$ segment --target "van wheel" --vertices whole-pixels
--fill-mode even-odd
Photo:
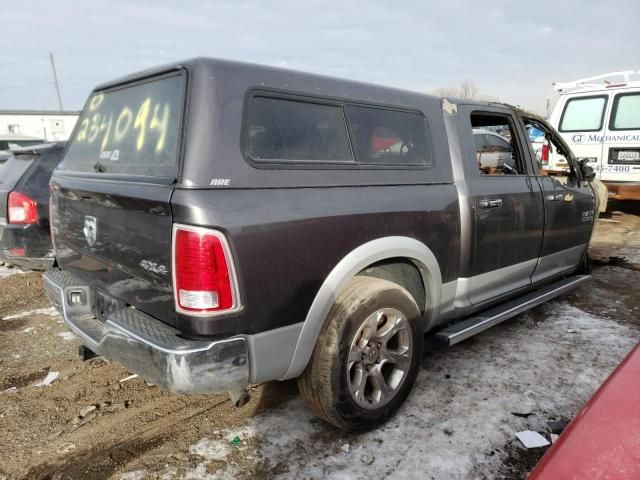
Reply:
[[[386,421],[402,404],[409,394],[415,381],[422,358],[424,340],[419,309],[409,292],[399,285],[389,281],[371,277],[357,276],[348,284],[331,309],[317,340],[311,359],[304,372],[297,380],[301,395],[310,408],[320,417],[341,429],[351,431],[370,429]]]

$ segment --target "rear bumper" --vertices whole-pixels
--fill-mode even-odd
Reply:
[[[623,200],[640,200],[640,182],[617,182],[603,181],[609,191],[608,195],[610,199]]]
[[[54,262],[54,257],[49,257],[37,258],[16,256],[12,255],[10,251],[6,250],[0,250],[0,261],[10,264],[19,268],[22,270],[46,270],[52,266]]]
[[[247,343],[244,337],[234,337],[217,341],[195,341],[182,338],[179,331],[139,311],[114,300],[115,307],[104,322],[96,318],[91,311],[93,296],[91,289],[66,271],[54,268],[47,271],[43,276],[45,290],[52,303],[61,313],[68,328],[82,340],[93,351],[120,363],[149,382],[174,393],[185,394],[195,394],[233,392],[247,388],[249,380],[249,368]],[[72,292],[80,292],[87,300],[83,306],[70,306],[69,301]]]
[[[53,265],[54,257],[54,253],[52,248],[48,231],[43,229],[38,225],[6,225],[0,225],[0,260],[18,267],[25,270],[45,270],[49,268]]]

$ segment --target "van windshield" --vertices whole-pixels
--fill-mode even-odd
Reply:
[[[176,74],[130,85],[92,93],[80,119],[70,146],[57,169],[66,171],[107,173],[176,178],[184,91],[184,74]]]

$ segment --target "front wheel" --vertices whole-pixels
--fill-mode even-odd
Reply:
[[[317,415],[341,429],[352,431],[372,428],[386,421],[402,404],[410,392],[417,375],[423,352],[423,336],[420,311],[413,298],[403,287],[390,281],[359,275],[351,281],[332,307],[318,338],[310,362],[298,380],[299,389],[304,400]]]

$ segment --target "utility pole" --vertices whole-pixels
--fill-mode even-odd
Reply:
[[[57,96],[58,104],[60,112],[61,110],[62,112],[63,108],[60,91],[57,75],[54,60],[53,53],[49,52],[50,61],[52,69],[55,88]]]

